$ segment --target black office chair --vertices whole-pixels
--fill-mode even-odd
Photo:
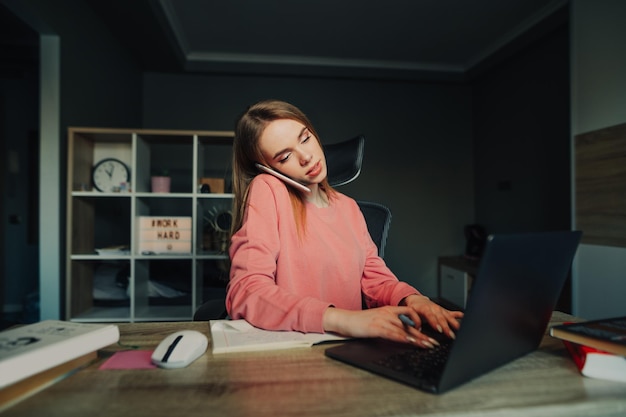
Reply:
[[[329,184],[333,187],[338,187],[354,181],[360,175],[364,150],[364,137],[360,135],[346,141],[325,145],[324,148],[327,164]],[[378,203],[366,201],[357,201],[366,221],[369,232],[378,248],[379,256],[383,258],[391,220],[391,211],[385,206]],[[193,321],[201,321],[222,319],[227,316],[224,297],[205,301],[194,313]]]
[[[384,258],[384,252],[392,216],[389,208],[381,204],[367,201],[357,201],[358,204],[365,218],[369,232],[374,242],[378,248],[379,257]]]
[[[333,187],[338,187],[349,183],[355,180],[359,175],[361,171],[364,149],[365,138],[362,134],[351,139],[339,143],[329,144],[324,146],[328,172],[328,176],[329,184]],[[365,218],[370,234],[379,249],[379,256],[384,257],[384,251],[391,220],[391,211],[384,205],[377,203],[365,201],[357,201]]]
[[[360,135],[351,139],[337,143],[324,145],[328,174],[328,178],[329,184],[333,187],[338,187],[351,182],[357,178],[361,171],[362,162],[364,150],[364,136]]]
[[[227,313],[225,305],[225,301],[226,295],[224,291],[224,296],[218,298],[210,299],[206,301],[196,309],[193,317],[193,321],[199,321],[218,320],[223,319],[227,317]]]

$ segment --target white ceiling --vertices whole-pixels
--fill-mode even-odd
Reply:
[[[384,1],[356,0],[230,0],[222,1],[198,0],[111,0],[107,1],[87,0],[108,25],[142,56],[142,61],[147,70],[153,70],[168,57],[180,71],[307,75],[352,76],[395,78],[419,78],[427,74],[438,74],[453,78],[459,78],[501,49],[566,6],[568,0],[388,0]]]

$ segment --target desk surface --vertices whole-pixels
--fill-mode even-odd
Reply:
[[[102,360],[4,411],[3,416],[77,416],[82,417],[115,416],[124,417],[189,416],[299,416],[460,416],[626,416],[626,384],[585,378],[580,375],[560,341],[546,336],[538,350],[443,395],[432,395],[324,357],[324,346],[279,351],[214,355],[209,351],[187,368],[175,370],[97,370]],[[186,322],[182,323],[144,323],[120,324],[121,345],[113,345],[102,351],[107,356],[130,345],[152,350],[165,335],[182,328],[201,330],[210,337],[208,322]],[[561,323],[570,317],[556,312],[551,324]]]

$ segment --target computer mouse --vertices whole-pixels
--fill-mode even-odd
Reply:
[[[194,330],[182,330],[169,335],[162,340],[154,351],[151,357],[152,362],[159,367],[169,369],[185,367],[198,358],[206,351],[208,344],[208,338],[203,334]]]

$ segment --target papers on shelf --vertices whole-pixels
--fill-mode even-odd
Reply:
[[[117,256],[128,255],[130,254],[130,250],[128,246],[126,245],[122,245],[118,246],[114,246],[103,248],[96,248],[95,251],[99,254],[97,255],[106,256]]]
[[[347,340],[347,338],[340,336],[327,333],[322,334],[316,333],[304,333],[293,331],[270,331],[257,328],[253,326],[245,320],[212,320],[210,324],[214,354],[233,352],[237,352],[269,350],[309,347],[322,342]]]

